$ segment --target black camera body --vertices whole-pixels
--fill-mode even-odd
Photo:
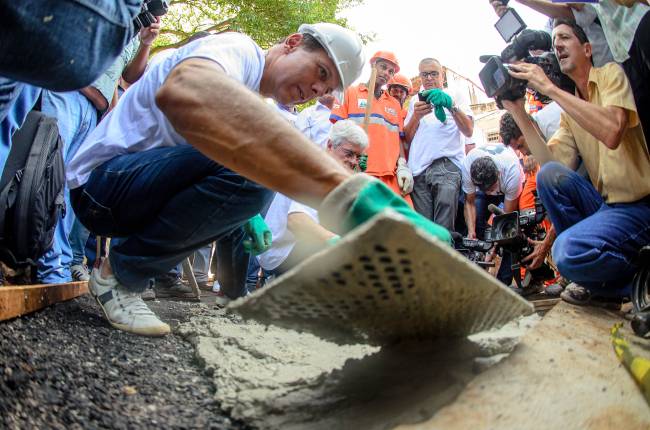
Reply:
[[[474,263],[482,267],[493,267],[495,263],[489,262],[485,262],[485,258],[487,254],[493,246],[492,242],[476,239],[463,238],[459,233],[453,232],[452,237],[454,241],[454,248],[465,257]]]
[[[549,51],[552,47],[552,40],[550,35],[543,31],[525,29],[515,36],[512,43],[503,50],[500,56],[482,56],[481,61],[487,63],[478,75],[487,95],[497,99],[497,104],[501,105],[498,99],[516,100],[524,96],[526,90],[527,82],[513,77],[508,73],[508,63],[522,60],[528,63],[544,65],[546,75],[563,75],[559,69],[559,65],[553,53],[548,52],[539,57],[533,57],[529,55],[529,50],[538,50]],[[548,56],[553,56],[553,60]]]
[[[546,232],[540,224],[546,216],[546,212],[538,196],[535,192],[535,208],[506,213],[490,205],[490,210],[495,214],[491,228],[486,231],[486,240],[500,248],[504,252],[510,253],[512,257],[512,264],[515,281],[519,287],[526,287],[532,282],[542,282],[554,278],[554,271],[545,263],[539,268],[528,271],[528,279],[521,280],[519,271],[521,260],[532,253],[534,249],[527,239],[542,241],[546,236]]]
[[[164,16],[168,10],[168,3],[164,0],[145,0],[142,5],[140,13],[133,19],[134,32],[137,33],[142,29],[150,26],[156,22],[156,17]]]

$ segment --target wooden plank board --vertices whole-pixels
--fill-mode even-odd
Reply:
[[[18,317],[41,309],[52,304],[72,299],[88,292],[87,281],[80,281],[71,283],[59,284],[47,284],[33,285],[11,286],[0,287],[0,321]]]
[[[440,410],[428,421],[418,424],[399,426],[399,430],[444,430],[485,429],[515,430],[580,429],[600,430],[609,429],[644,430],[650,429],[650,410],[642,393],[624,367],[619,362],[612,348],[610,330],[614,324],[623,321],[620,314],[594,308],[573,306],[561,301],[531,330],[508,358],[476,377],[453,402]],[[627,325],[621,330],[627,339],[636,341],[637,352],[650,356],[650,341],[634,338]]]

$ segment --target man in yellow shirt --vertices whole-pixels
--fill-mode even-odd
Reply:
[[[524,110],[523,101],[503,101],[504,107],[511,112],[526,139],[529,149],[542,166],[537,178],[539,194],[558,235],[552,249],[553,257],[562,275],[574,281],[562,294],[563,299],[575,304],[597,304],[616,307],[628,293],[636,267],[635,259],[641,247],[650,243],[650,159],[630,85],[621,67],[613,62],[598,68],[592,66],[591,46],[581,28],[571,21],[556,20],[553,36],[554,48],[561,70],[576,83],[575,96],[554,86],[538,66],[524,63],[511,66],[511,76],[528,81],[528,86],[550,97],[564,109],[559,129],[546,144]],[[551,233],[546,240],[537,244],[535,254],[541,256],[548,252],[555,235]],[[592,182],[573,172],[581,158]]]

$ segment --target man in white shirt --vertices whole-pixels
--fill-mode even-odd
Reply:
[[[89,136],[70,163],[67,178],[73,207],[81,222],[97,234],[113,237],[111,254],[92,275],[88,286],[110,323],[118,329],[144,335],[161,336],[171,331],[144,303],[139,295],[151,277],[164,273],[199,248],[243,226],[250,239],[248,250],[255,255],[270,247],[270,235],[264,233],[264,223],[259,213],[272,197],[269,188],[318,208],[321,221],[333,231],[344,233],[387,209],[395,210],[426,233],[452,243],[447,231],[416,214],[382,183],[364,175],[354,175],[334,160],[324,159],[310,142],[268,106],[258,95],[270,97],[282,104],[301,104],[327,93],[341,91],[359,77],[364,62],[361,40],[356,34],[333,23],[307,24],[265,52],[248,37],[237,33],[226,33],[202,38],[180,48],[147,71],[142,79],[128,89],[116,107]]]
[[[319,224],[317,211],[282,194],[277,193],[270,207],[265,219],[273,235],[273,243],[270,249],[257,257],[262,268],[267,272],[277,275],[285,272],[311,254],[321,249],[337,235]],[[350,120],[341,120],[334,124],[331,128],[326,146],[326,153],[351,170],[357,165],[358,159],[368,146],[368,138],[363,129]]]
[[[488,217],[487,206],[491,203],[497,205],[504,203],[504,212],[511,212],[517,210],[518,200],[522,190],[525,177],[518,157],[512,147],[499,143],[476,148],[469,152],[463,163],[463,173],[462,188],[466,196],[465,209],[465,219],[468,229],[468,237],[484,239],[485,223]]]
[[[433,113],[434,105],[424,101],[416,101],[409,105],[409,110],[406,118],[405,139],[410,146],[408,164],[414,178],[412,197],[415,210],[427,218],[453,232],[461,185],[461,163],[465,156],[463,136],[470,137],[473,133],[473,124],[472,113],[467,104],[453,104],[446,119],[442,121]],[[420,62],[419,69],[424,91],[436,89],[442,92],[442,66],[436,59],[426,58]]]
[[[515,149],[526,143],[520,132],[512,135],[512,129],[505,127],[503,120],[500,125],[500,133],[504,142],[508,141],[508,145],[500,144],[491,144],[471,150],[463,162],[463,190],[465,194],[464,214],[469,238],[485,239],[485,231],[490,214],[488,210],[489,204],[499,205],[503,203],[505,212],[511,212],[518,209],[518,201],[522,191],[525,176]],[[512,280],[512,274],[510,254],[505,253],[496,278],[506,285],[510,285]]]
[[[335,97],[330,94],[326,94],[318,99],[314,105],[307,108],[298,114],[295,123],[296,128],[308,138],[315,143],[321,148],[325,148],[329,138],[329,132],[332,125],[330,119],[331,110],[335,101]]]

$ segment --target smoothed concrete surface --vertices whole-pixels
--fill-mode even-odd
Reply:
[[[398,426],[398,430],[435,430],[485,429],[514,430],[526,429],[645,430],[650,429],[650,408],[632,378],[618,360],[611,345],[610,330],[615,323],[623,321],[619,314],[599,309],[573,306],[561,301],[536,327],[525,335],[516,349],[509,357],[472,380],[454,402],[443,408],[431,419],[421,424]],[[650,342],[634,337],[626,323],[622,332],[632,344],[635,353],[650,358]]]

